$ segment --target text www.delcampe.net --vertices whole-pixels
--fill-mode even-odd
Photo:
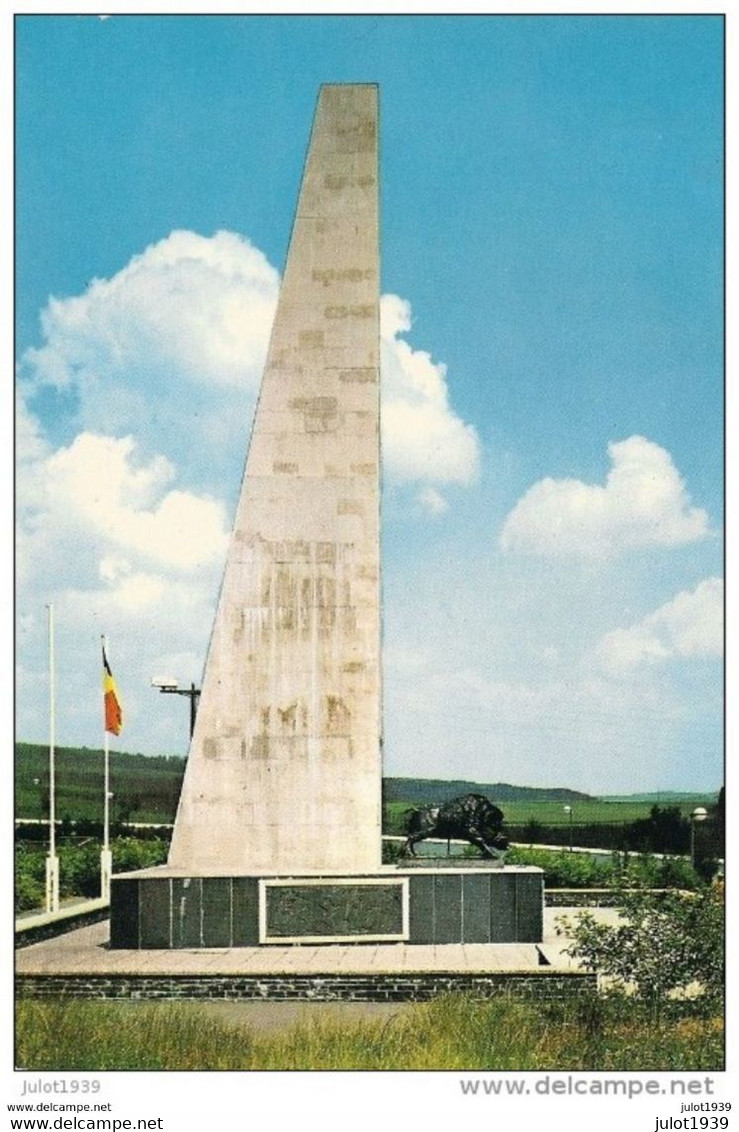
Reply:
[[[568,1097],[601,1095],[606,1096],[622,1096],[628,1099],[647,1096],[712,1096],[714,1091],[714,1081],[709,1077],[692,1079],[676,1078],[665,1078],[634,1079],[622,1076],[586,1076],[568,1075],[564,1077],[546,1074],[541,1076],[521,1077],[462,1078],[458,1081],[463,1096],[497,1097],[538,1096]]]

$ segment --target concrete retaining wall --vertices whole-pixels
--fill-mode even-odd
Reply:
[[[622,890],[610,888],[596,889],[567,889],[545,888],[545,906],[550,907],[586,908],[591,907],[618,907],[623,903]],[[663,895],[681,890],[675,889],[642,889],[638,891],[652,895]]]
[[[44,940],[53,938],[83,927],[108,919],[110,912],[108,901],[100,902],[90,901],[91,907],[69,913],[65,912],[29,918],[28,922],[16,922],[15,931],[15,948],[19,949]]]

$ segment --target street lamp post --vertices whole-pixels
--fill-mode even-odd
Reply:
[[[573,852],[573,815],[572,806],[568,805],[564,805],[563,810],[568,815],[569,821],[569,851]]]
[[[198,702],[202,690],[196,687],[194,683],[191,683],[189,688],[185,687],[180,687],[177,679],[170,679],[152,678],[152,686],[158,688],[161,694],[174,694],[188,697],[190,701],[190,738],[192,738],[194,731]]]
[[[708,816],[707,810],[703,807],[696,807],[690,815],[691,823],[690,856],[691,867],[695,869],[695,835],[696,823],[705,821]]]

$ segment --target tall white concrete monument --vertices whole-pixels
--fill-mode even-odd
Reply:
[[[379,306],[377,88],[373,85],[332,85],[321,88],[248,454],[169,859],[172,867],[280,873],[308,870],[356,871],[377,868],[381,857],[379,501]]]
[[[207,659],[201,697],[167,866],[113,876],[111,890],[111,948],[235,948],[288,943],[399,942],[426,944],[539,941],[542,933],[542,870],[475,861],[381,863],[381,747],[379,469],[379,309],[377,87],[359,84],[324,86],[321,90]]]

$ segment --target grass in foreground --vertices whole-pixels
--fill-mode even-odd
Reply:
[[[425,1004],[417,1004],[383,1022],[368,1020],[351,1024],[324,1017],[300,1023],[284,1033],[256,1036],[247,1023],[226,1022],[205,1004],[54,1001],[24,1000],[17,1005],[17,1066],[24,1069],[82,1071],[131,1069],[142,1070],[536,1070],[716,1071],[723,1067],[723,1027],[721,1019],[677,1015],[655,1024],[636,1004],[589,999],[567,1003],[527,1003],[503,998],[481,1003],[454,993]]]

